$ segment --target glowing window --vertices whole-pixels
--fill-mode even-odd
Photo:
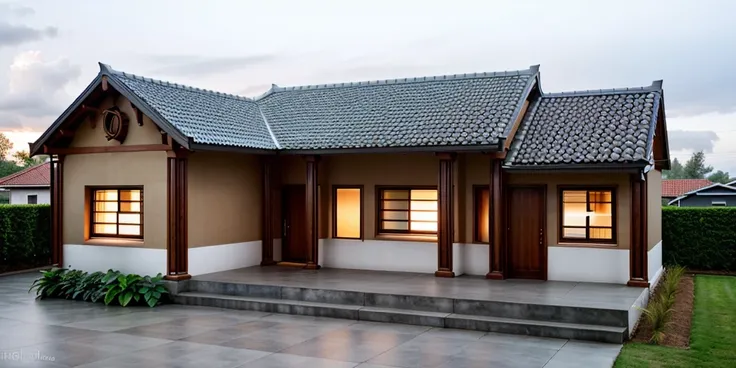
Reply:
[[[333,198],[333,238],[341,238],[362,239],[362,188],[358,187],[335,187]]]
[[[93,189],[91,192],[91,212],[90,210],[91,224],[90,235],[93,237],[109,237],[142,238],[143,234],[142,230],[143,202],[143,190],[139,188],[131,189],[126,188],[122,189]]]
[[[404,233],[437,234],[438,208],[438,194],[436,189],[391,188],[391,189],[378,189],[379,199],[379,233]]]
[[[596,242],[615,242],[615,193],[613,189],[567,190],[561,190],[561,239],[571,241]]]
[[[474,192],[474,199],[475,203],[474,208],[474,242],[488,243],[490,234],[489,228],[490,224],[489,221],[490,209],[489,186],[485,186],[483,187],[475,187]]]

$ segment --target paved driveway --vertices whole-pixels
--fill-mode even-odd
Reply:
[[[554,339],[367,322],[174,305],[167,305],[152,309],[144,307],[107,307],[99,304],[60,300],[36,301],[27,291],[36,273],[0,277],[0,367],[205,367],[209,368],[228,367],[358,367],[369,368],[394,367],[611,367],[621,345],[602,344]]]

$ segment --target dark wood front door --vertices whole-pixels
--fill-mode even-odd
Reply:
[[[307,258],[306,239],[306,224],[305,220],[306,212],[306,190],[304,185],[289,185],[283,187],[282,203],[283,225],[282,252],[282,260],[289,262],[306,262]]]
[[[517,187],[511,186],[509,191],[508,218],[508,278],[537,279],[546,280],[547,276],[546,258],[545,187],[541,186]]]

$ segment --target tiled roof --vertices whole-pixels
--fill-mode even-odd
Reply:
[[[588,91],[554,94],[544,94],[532,103],[517,133],[506,163],[513,166],[557,165],[595,163],[628,163],[648,161],[661,95],[661,83],[656,83],[650,87],[616,90]]]
[[[261,97],[253,99],[189,87],[115,71],[102,64],[103,69],[142,99],[178,130],[198,143],[266,149],[304,149],[436,146],[491,145],[498,143],[536,80],[537,67],[520,71],[470,74],[295,87],[274,87]]]
[[[50,186],[50,163],[44,163],[23,170],[7,176],[0,179],[0,187],[9,186],[15,186],[19,187],[26,186]]]
[[[684,194],[713,184],[712,182],[706,179],[662,179],[662,197],[678,197]]]
[[[318,149],[380,147],[490,145],[496,144],[515,115],[517,108],[526,96],[533,74],[513,72],[387,81],[366,83],[290,88],[276,88],[265,96],[257,100],[276,138],[284,149]]]
[[[273,149],[277,148],[269,132],[256,103],[248,98],[194,88],[113,71],[114,76],[134,93],[141,98],[184,135],[193,139],[197,143],[265,149]]]

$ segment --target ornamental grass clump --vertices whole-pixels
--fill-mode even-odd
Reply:
[[[674,310],[674,305],[678,291],[679,284],[685,272],[684,268],[680,266],[674,266],[667,269],[657,294],[652,297],[647,308],[642,309],[651,328],[652,332],[649,342],[653,344],[660,345],[664,340],[666,336],[666,331],[671,322],[672,317]]]

